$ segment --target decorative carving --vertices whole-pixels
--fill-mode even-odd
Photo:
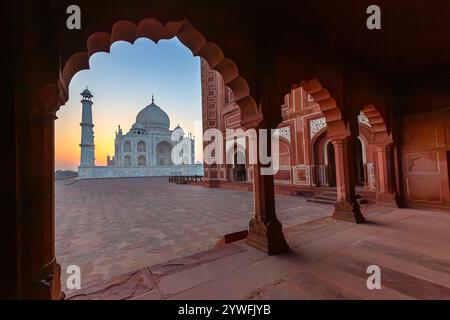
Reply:
[[[265,224],[261,221],[255,218],[254,218],[250,220],[249,227],[249,232],[254,234],[258,236],[265,237],[267,236],[267,228]]]
[[[439,172],[438,161],[438,153],[411,153],[407,154],[407,164],[408,172],[425,172],[423,173]]]
[[[361,111],[359,115],[358,116],[358,122],[362,124],[367,125],[367,126],[372,127],[369,121],[369,120],[365,114]]]
[[[310,173],[310,167],[306,165],[301,165],[294,168],[294,183],[298,185],[309,185],[311,184]]]
[[[373,191],[377,190],[376,189],[376,182],[375,171],[375,167],[373,163],[367,163],[368,178],[368,182],[369,188]]]
[[[291,167],[282,167],[284,168],[280,168],[278,172],[275,174],[274,179],[277,183],[291,183],[292,178],[291,177]]]
[[[273,135],[276,136],[282,137],[286,139],[287,141],[291,142],[290,128],[288,125],[287,127],[279,128],[280,129],[275,129]]]
[[[284,237],[282,230],[282,226],[279,220],[275,219],[271,221],[266,223],[259,220],[255,216],[250,222],[250,226],[248,236],[246,242],[249,245],[257,249],[265,252],[272,255],[288,251],[289,247]]]
[[[327,126],[326,120],[324,116],[323,118],[315,119],[311,120],[310,123],[310,139],[312,139],[319,131]]]

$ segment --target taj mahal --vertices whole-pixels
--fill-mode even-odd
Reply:
[[[80,165],[78,169],[78,175],[80,179],[130,177],[167,176],[203,176],[203,165],[195,163],[195,139],[191,133],[186,135],[184,131],[179,125],[170,131],[170,119],[166,112],[156,105],[152,95],[152,103],[141,110],[136,117],[136,121],[128,132],[124,133],[119,125],[115,135],[113,157],[107,156],[107,166],[95,166],[95,159],[94,128],[92,111],[93,101],[93,95],[87,87],[81,94],[82,98],[81,145]]]

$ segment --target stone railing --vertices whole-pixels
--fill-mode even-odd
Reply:
[[[201,183],[203,183],[203,176],[199,176],[195,175],[196,176],[170,176],[169,178],[169,182],[179,184]]]
[[[194,175],[203,176],[203,165],[167,165],[165,166],[132,167],[102,167],[98,166],[88,167],[79,167],[78,175],[80,179],[104,178],[114,178],[137,177],[160,177],[183,176],[196,176]]]

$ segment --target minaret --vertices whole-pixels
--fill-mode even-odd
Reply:
[[[95,149],[93,128],[94,126],[92,119],[92,107],[93,103],[91,100],[93,96],[86,86],[86,89],[81,93],[82,99],[81,101],[82,105],[82,120],[80,124],[81,128],[81,142],[80,146],[81,150],[81,154],[80,167],[91,167],[95,166],[95,160],[94,149]]]

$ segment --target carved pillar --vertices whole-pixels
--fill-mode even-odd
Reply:
[[[269,175],[263,175],[261,170],[265,167],[260,160],[260,150],[261,144],[258,142],[264,133],[266,140],[267,155],[272,155],[272,134],[270,129],[275,128],[282,122],[281,107],[285,96],[277,81],[278,75],[276,68],[276,57],[271,49],[267,50],[267,45],[264,37],[258,37],[255,40],[257,53],[256,58],[260,64],[261,68],[257,71],[258,76],[259,100],[258,107],[253,113],[245,114],[241,119],[241,126],[247,129],[252,128],[256,129],[256,133],[249,137],[250,151],[251,155],[250,157],[253,170],[253,187],[254,215],[249,224],[249,231],[246,243],[271,255],[280,253],[290,250],[286,241],[282,230],[282,226],[276,215],[275,206],[274,171]],[[263,23],[258,27],[264,31],[260,34],[267,34],[274,31],[268,28],[268,24]],[[277,152],[273,152],[273,154],[280,154]],[[261,131],[259,129],[268,129]]]
[[[353,221],[351,222],[361,223],[365,222],[365,220],[361,213],[359,204],[356,200],[355,191],[354,153],[355,137],[349,136],[350,137],[336,138],[332,139],[335,152],[336,171],[337,201],[334,212],[332,217],[338,220]]]
[[[393,205],[397,206],[396,194],[394,176],[393,146],[392,144],[387,144],[385,145],[379,145],[376,147],[377,153],[378,186],[377,195],[377,199],[379,203]]]
[[[60,275],[62,271],[55,258],[55,229],[54,194],[54,123],[56,116],[49,108],[41,107],[33,109],[29,106],[40,102],[33,101],[25,103],[18,112],[18,122],[20,126],[17,136],[17,152],[19,172],[18,195],[20,202],[19,208],[20,234],[22,245],[20,257],[21,264],[20,273],[21,282],[20,287],[20,299],[61,299]]]
[[[41,138],[40,153],[36,151],[36,155],[42,156],[39,181],[43,188],[42,192],[38,201],[42,203],[41,228],[36,235],[38,237],[33,242],[41,241],[41,246],[42,254],[40,262],[40,273],[36,281],[42,289],[42,294],[46,295],[46,298],[59,300],[61,297],[61,266],[56,262],[55,247],[55,218],[54,195],[54,124],[57,117],[53,112],[44,111],[40,114],[35,116],[35,122],[34,129],[41,131]]]
[[[265,252],[270,255],[281,253],[289,250],[289,247],[284,237],[282,230],[282,226],[276,215],[275,206],[274,179],[274,175],[261,175],[261,169],[266,166],[260,165],[259,156],[259,145],[258,141],[253,141],[253,152],[256,152],[258,163],[252,164],[253,172],[253,189],[254,211],[254,215],[249,224],[249,230],[246,242],[248,245]],[[267,138],[268,150],[270,150],[271,141],[270,136]],[[267,134],[270,134],[270,130],[266,130]],[[259,131],[256,136],[259,137]]]

